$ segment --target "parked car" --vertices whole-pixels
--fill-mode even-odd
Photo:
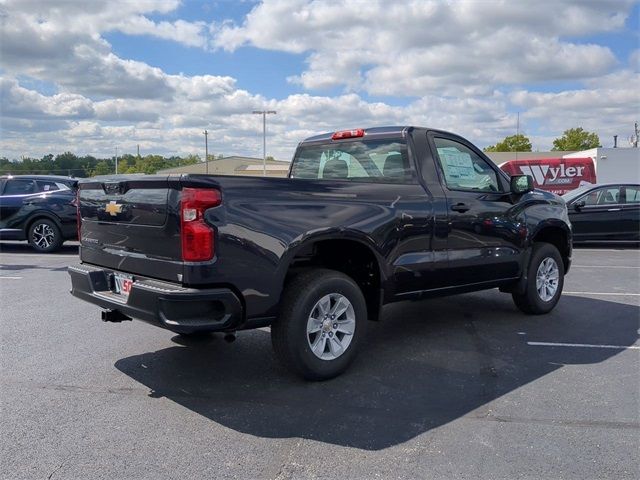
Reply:
[[[322,380],[341,374],[354,358],[368,319],[377,320],[384,303],[495,288],[511,294],[517,307],[527,314],[543,314],[552,310],[558,302],[571,261],[571,233],[565,202],[555,194],[533,189],[533,178],[523,175],[509,177],[471,143],[456,134],[417,127],[382,127],[326,133],[299,143],[288,178],[193,175],[118,176],[88,179],[79,184],[81,223],[80,264],[69,266],[73,295],[101,307],[103,321],[140,319],[180,334],[217,331],[231,333],[237,330],[271,326],[272,343],[278,358],[293,371],[307,379]]]
[[[44,175],[24,175],[8,176],[0,176],[0,240],[27,240],[35,250],[47,253],[59,249],[65,240],[77,239],[77,217],[76,194],[78,180],[72,177]]]
[[[640,184],[612,184],[586,185],[567,193],[562,197],[567,204],[570,219],[573,229],[573,243],[588,242],[628,242],[635,243],[640,242]]]

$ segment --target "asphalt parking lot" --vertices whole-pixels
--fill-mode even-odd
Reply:
[[[101,323],[99,310],[70,296],[66,266],[76,261],[77,252],[73,244],[54,255],[35,254],[24,244],[4,242],[0,256],[1,335],[0,350],[0,479],[240,478],[273,479],[301,478],[362,479],[387,478],[639,478],[640,424],[640,252],[636,249],[595,248],[577,249],[561,302],[549,316],[528,317],[518,313],[509,296],[495,290],[386,307],[384,322],[370,324],[367,340],[358,358],[346,374],[326,383],[306,383],[288,374],[274,359],[267,330],[240,332],[236,342],[229,344],[219,335],[187,345],[171,333],[136,321],[119,324]]]

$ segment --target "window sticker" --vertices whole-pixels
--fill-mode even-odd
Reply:
[[[438,153],[441,159],[444,170],[447,177],[453,180],[476,180],[476,175],[470,153],[465,152],[461,152],[457,149],[453,147],[444,147],[442,148],[438,148]]]

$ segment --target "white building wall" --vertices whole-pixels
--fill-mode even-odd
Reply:
[[[591,157],[595,163],[597,183],[636,183],[640,184],[640,149],[636,148],[595,148],[569,154],[563,155],[563,158],[584,158]]]

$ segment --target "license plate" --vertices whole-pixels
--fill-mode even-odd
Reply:
[[[118,273],[114,273],[114,287],[115,293],[128,297],[131,289],[134,282],[133,277],[126,275]]]

